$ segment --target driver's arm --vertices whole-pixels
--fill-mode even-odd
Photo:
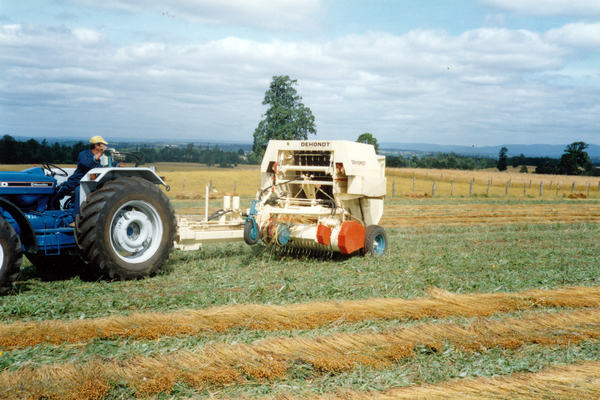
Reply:
[[[100,162],[96,160],[92,152],[83,152],[79,157],[78,162],[78,166],[82,166],[88,169],[98,168],[102,166]]]

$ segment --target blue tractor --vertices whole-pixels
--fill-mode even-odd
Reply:
[[[35,167],[15,172],[0,172],[0,295],[8,292],[17,278],[24,254],[43,274],[57,275],[74,266],[111,279],[136,279],[157,273],[166,262],[173,249],[177,226],[174,210],[165,194],[157,185],[162,185],[169,189],[164,180],[150,168],[98,168],[90,170],[82,179],[79,186],[59,203],[53,201],[57,191],[57,185],[66,180],[73,170],[46,163],[41,167]]]

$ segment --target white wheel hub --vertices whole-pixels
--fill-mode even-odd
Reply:
[[[4,263],[4,250],[2,246],[0,244],[0,271],[3,267]]]
[[[142,201],[131,201],[122,205],[114,215],[110,225],[111,233],[111,243],[118,256],[123,260],[132,263],[138,263],[145,262],[154,255],[159,247],[163,232],[162,222],[158,213],[152,205]]]

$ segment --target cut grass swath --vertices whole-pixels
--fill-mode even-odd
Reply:
[[[0,373],[0,398],[95,398],[102,395],[114,382],[132,388],[139,394],[169,392],[178,381],[200,388],[210,385],[239,382],[245,379],[266,380],[283,379],[293,363],[310,363],[316,372],[333,373],[349,371],[362,365],[378,368],[388,367],[395,361],[412,356],[415,346],[420,345],[439,352],[447,344],[463,351],[485,351],[491,347],[513,349],[531,343],[543,345],[565,345],[598,338],[600,334],[600,310],[596,308],[571,312],[536,314],[520,318],[509,318],[502,320],[478,319],[467,325],[444,323],[425,323],[407,328],[391,329],[378,333],[339,334],[311,339],[297,338],[277,338],[262,340],[250,345],[243,344],[227,345],[217,343],[190,351],[172,353],[155,357],[138,357],[120,362],[95,360],[82,364],[51,365],[35,369],[25,367],[20,370]],[[90,388],[97,388],[100,393],[90,392]]]
[[[371,391],[367,392],[345,391],[339,395],[303,397],[304,400],[396,400],[409,399],[414,400],[425,399],[429,400],[442,399],[483,400],[505,399],[520,400],[554,399],[559,400],[585,399],[596,400],[600,391],[600,362],[587,362],[582,364],[550,369],[542,372],[517,374],[507,377],[499,377],[455,380],[441,384],[396,388],[380,392]],[[280,400],[297,400],[301,398],[283,395],[276,398]]]
[[[255,330],[272,330],[311,329],[334,322],[354,322],[370,320],[441,318],[452,316],[472,317],[479,316],[489,316],[495,313],[544,307],[600,307],[600,287],[571,287],[557,290],[532,290],[519,293],[455,294],[436,288],[429,289],[429,298],[420,298],[408,300],[398,299],[372,299],[360,301],[318,302],[282,306],[250,305],[215,307],[204,310],[187,310],[175,313],[158,314],[160,313],[136,314],[131,316],[71,321],[52,321],[0,324],[0,347],[5,349],[26,347],[46,343],[54,344],[86,342],[97,338],[104,339],[129,338],[138,339],[155,339],[165,336],[187,336],[221,332],[235,328],[243,328]]]
[[[480,224],[501,225],[524,223],[561,223],[594,222],[600,221],[600,210],[597,204],[586,203],[584,204],[521,204],[499,205],[495,204],[425,205],[398,205],[390,204],[386,205],[385,213],[380,222],[383,227],[407,227],[441,225],[476,225]]]

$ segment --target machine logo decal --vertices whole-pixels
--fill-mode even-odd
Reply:
[[[331,144],[330,142],[319,142],[315,141],[313,142],[301,142],[301,147],[312,147],[325,148],[329,148]]]

